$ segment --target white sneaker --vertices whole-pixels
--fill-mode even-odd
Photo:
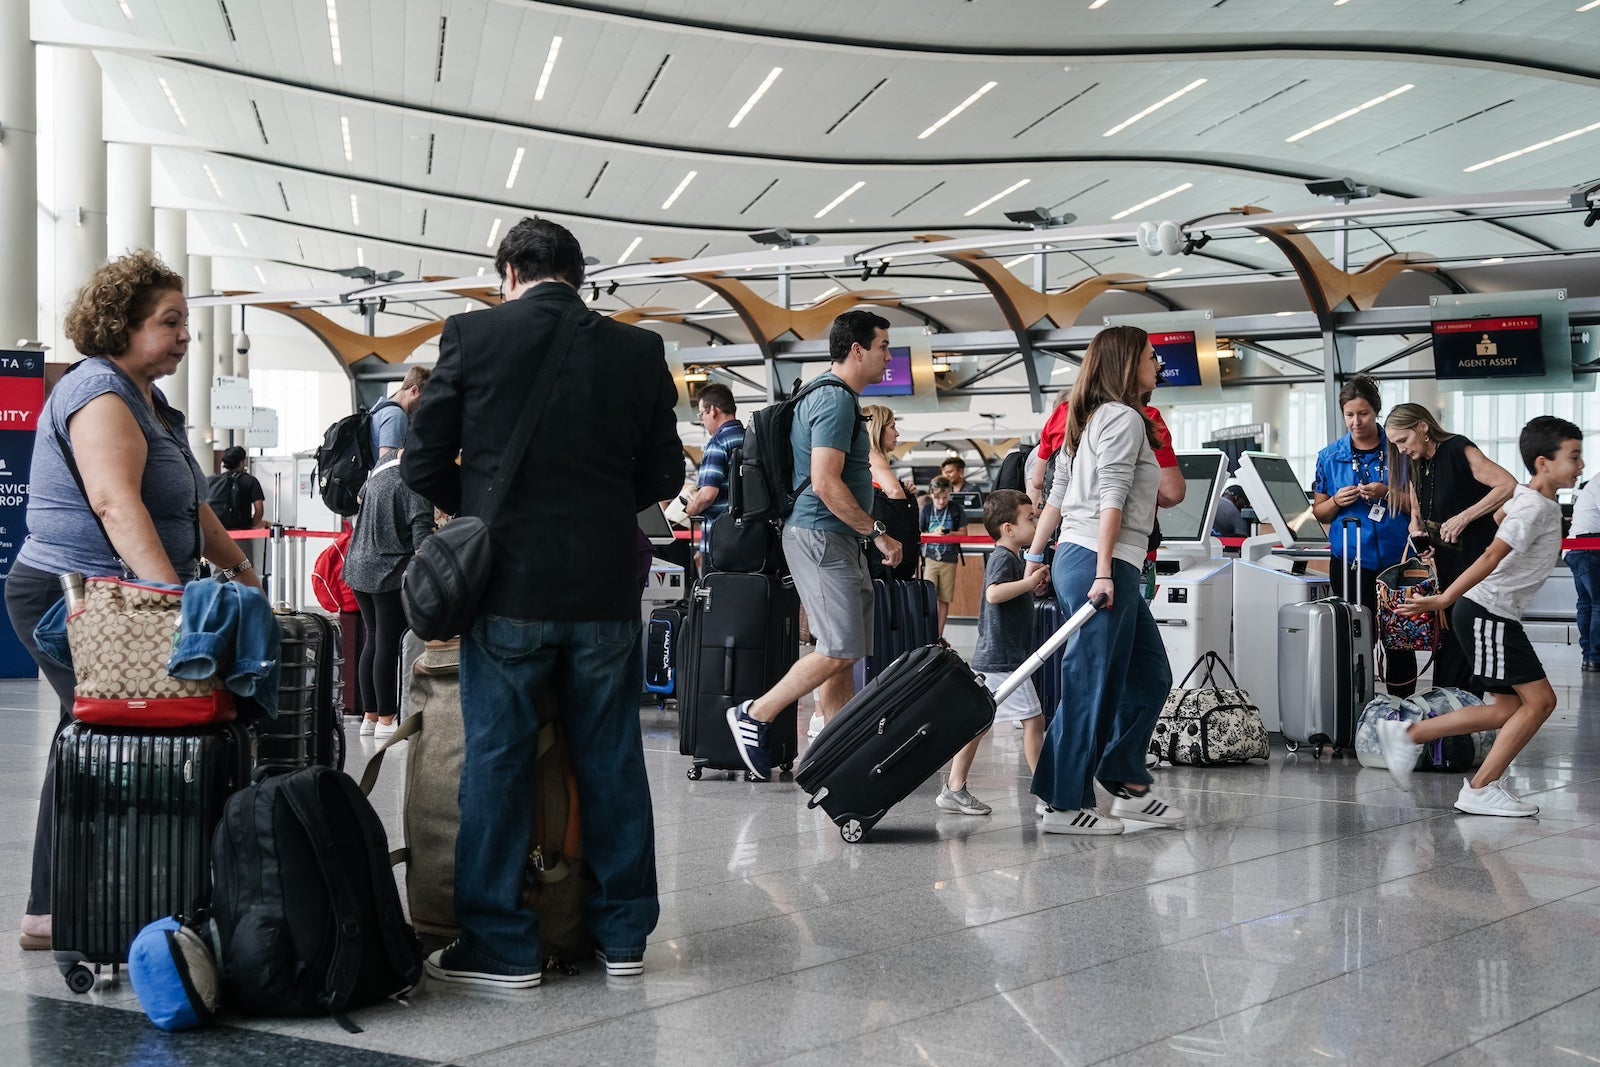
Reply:
[[[1041,799],[1036,799],[1035,812],[1036,816],[1042,817],[1046,814],[1055,810]]]
[[[1142,795],[1134,795],[1120,789],[1115,795],[1110,814],[1120,819],[1151,823],[1166,826],[1175,826],[1183,821],[1186,813],[1157,799],[1148,792]]]
[[[1462,788],[1455,802],[1455,809],[1468,814],[1505,817],[1532,817],[1540,811],[1537,806],[1514,797],[1496,781],[1480,789],[1471,788],[1469,780],[1464,779]]]
[[[391,738],[396,732],[398,728],[398,719],[388,724],[376,723],[374,733],[375,739],[381,741]]]
[[[1412,775],[1420,758],[1423,746],[1412,742],[1408,734],[1408,724],[1394,720],[1382,720],[1377,723],[1377,731],[1387,767],[1399,789],[1410,792],[1412,785]]]
[[[378,722],[374,719],[363,717],[359,729],[359,736],[374,736]]]
[[[1124,825],[1120,819],[1100,814],[1093,810],[1082,809],[1073,811],[1047,810],[1042,816],[1041,828],[1044,832],[1079,835],[1114,835],[1124,832]]]
[[[812,739],[819,735],[825,724],[825,721],[820,711],[814,711],[809,720],[807,734],[808,739]]]

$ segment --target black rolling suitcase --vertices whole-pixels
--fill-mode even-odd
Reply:
[[[342,636],[339,623],[331,617],[314,611],[276,614],[282,631],[278,717],[261,721],[257,728],[259,740],[259,766],[267,773],[288,773],[315,765],[342,769],[345,761],[345,738],[343,728]]]
[[[873,653],[866,658],[865,675],[868,682],[900,656],[916,648],[937,641],[937,603],[933,583],[923,580],[891,580],[877,579],[873,581],[874,595],[874,630]]]
[[[83,994],[93,988],[100,965],[123,965],[134,937],[150,921],[176,914],[192,915],[211,898],[211,837],[228,797],[249,782],[256,751],[252,730],[236,722],[183,730],[112,728],[73,722],[61,732],[55,759],[54,830],[51,904],[54,957],[72,991]]]
[[[1041,668],[1033,676],[1031,680],[1040,699],[1043,712],[1047,723],[1052,719],[1060,703],[1061,691],[1063,650],[1058,650],[1049,657]],[[1033,639],[1036,645],[1042,645],[1060,626],[1063,620],[1059,605],[1052,589],[1049,595],[1035,600]]]
[[[726,709],[761,695],[786,673],[798,657],[798,599],[789,580],[772,575],[715,572],[704,575],[691,594],[683,636],[679,643],[678,703],[680,718],[680,752],[695,759],[687,774],[692,781],[700,779],[705,768],[743,772],[744,764],[726,724]],[[781,711],[767,734],[773,766],[786,770],[792,767],[797,751],[796,704]]]
[[[644,690],[656,696],[658,705],[665,706],[666,699],[676,696],[678,644],[684,629],[685,609],[677,604],[652,609],[646,629]]]
[[[847,842],[859,842],[892,806],[912,793],[968,743],[991,726],[997,704],[1023,683],[1095,613],[1095,605],[1085,604],[991,695],[981,679],[955,652],[943,645],[924,646],[895,661],[880,676],[860,691],[816,737],[797,771],[796,782],[811,795],[808,807],[821,806]]]

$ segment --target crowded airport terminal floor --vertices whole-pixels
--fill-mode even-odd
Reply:
[[[1592,0],[0,0],[0,692],[0,930],[0,1065],[575,1065],[1511,1065],[1600,1064],[1600,477],[1600,1]]]

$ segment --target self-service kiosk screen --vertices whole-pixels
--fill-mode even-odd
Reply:
[[[1288,461],[1281,456],[1251,456],[1252,464],[1296,545],[1328,544],[1328,535],[1312,511],[1312,506]]]
[[[1163,542],[1171,544],[1183,542],[1198,543],[1209,535],[1214,512],[1214,498],[1217,487],[1217,477],[1226,458],[1219,454],[1179,454],[1179,463],[1186,485],[1184,498],[1178,505],[1160,510],[1159,518]]]

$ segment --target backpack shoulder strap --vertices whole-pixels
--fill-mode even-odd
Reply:
[[[858,394],[844,382],[836,378],[831,379],[824,375],[819,375],[801,387],[785,402],[797,413],[800,402],[812,393],[824,388],[838,388],[844,390],[850,398],[853,413],[852,426],[852,447],[859,438],[864,417],[861,412]],[[808,472],[803,478],[799,486],[790,493],[790,507],[810,488],[811,480]]]
[[[321,1002],[333,1013],[341,1011],[354,988],[359,973],[361,943],[360,910],[354,889],[343,870],[339,848],[319,804],[322,784],[331,775],[334,780],[348,777],[319,766],[279,780],[275,786],[312,844],[319,872],[328,891],[334,910],[334,943]]]
[[[346,800],[367,845],[365,860],[368,866],[379,922],[380,938],[394,973],[413,983],[420,978],[421,962],[417,944],[411,928],[404,920],[394,875],[392,854],[387,850],[386,833],[381,821],[354,779],[345,773],[323,768],[330,780],[334,781]]]

